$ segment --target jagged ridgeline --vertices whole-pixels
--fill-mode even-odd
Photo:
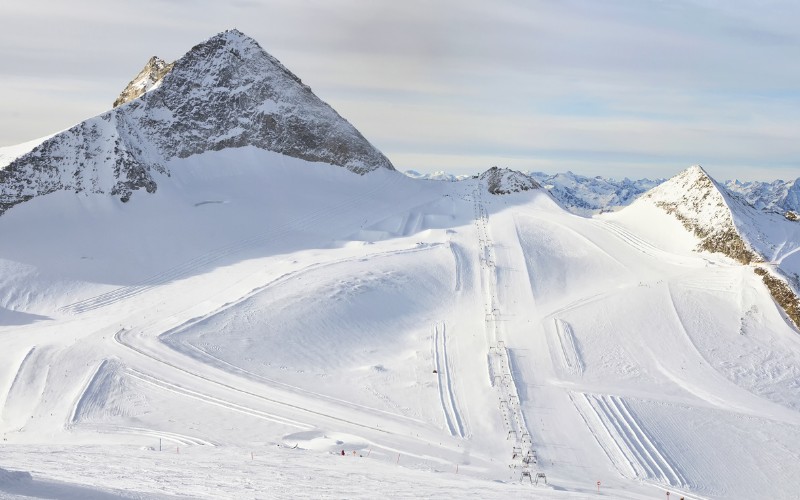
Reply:
[[[168,161],[174,158],[184,158],[210,151],[250,146],[313,162],[323,162],[343,167],[359,175],[381,168],[395,170],[390,161],[367,141],[354,127],[314,94],[311,89],[250,38],[236,30],[229,30],[198,44],[172,65],[153,57],[115,102],[115,109],[85,121],[47,140],[0,171],[0,214],[17,204],[38,196],[61,190],[111,194],[126,202],[136,190],[157,191],[159,176],[169,176]]]

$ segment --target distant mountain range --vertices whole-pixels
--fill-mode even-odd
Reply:
[[[550,174],[542,172],[528,172],[529,176],[543,187],[568,210],[574,213],[587,216],[605,211],[611,211],[630,204],[646,192],[666,181],[666,179],[643,179],[633,180],[626,178],[619,180],[601,176],[589,177],[569,172]],[[777,180],[772,182],[755,181],[743,183],[737,180],[724,181],[720,184],[730,195],[738,198],[758,209],[770,212],[783,213],[788,211],[800,212],[800,178],[790,181]],[[413,178],[446,181],[456,181],[471,177],[466,175],[455,175],[440,171],[429,174],[409,170],[404,173]]]

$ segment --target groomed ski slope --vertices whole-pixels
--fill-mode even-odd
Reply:
[[[339,168],[242,147],[174,161],[155,195],[136,193],[127,205],[107,197],[57,193],[17,206],[0,218],[0,428],[4,441],[0,469],[0,497],[18,495],[167,497],[390,497],[595,498],[598,494],[610,498],[655,498],[669,490],[675,498],[793,498],[800,487],[800,372],[800,341],[752,270],[717,255],[693,253],[696,241],[675,219],[643,203],[592,220],[570,215],[541,191],[491,196],[477,178],[456,183],[414,180],[386,170],[358,176]],[[548,486],[530,484],[538,471],[546,474]]]

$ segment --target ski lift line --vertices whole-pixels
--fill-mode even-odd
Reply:
[[[524,460],[523,457],[529,457],[527,464],[535,459],[535,452],[532,448],[532,442],[521,409],[508,351],[503,341],[497,339],[498,332],[497,328],[500,312],[499,302],[496,287],[497,275],[497,266],[488,229],[488,214],[484,208],[480,198],[480,184],[475,197],[475,211],[481,215],[475,220],[479,246],[479,260],[481,267],[481,281],[489,300],[485,305],[486,309],[485,324],[486,333],[488,338],[494,337],[495,342],[490,344],[488,357],[491,363],[495,363],[500,369],[500,384],[495,383],[496,377],[492,379],[492,385],[500,392],[499,407],[504,424],[508,430],[506,440],[510,439],[513,433],[516,445],[512,454],[512,460]],[[522,450],[523,446],[529,451],[523,455]],[[499,372],[490,368],[493,374]],[[529,474],[528,478],[533,482]]]

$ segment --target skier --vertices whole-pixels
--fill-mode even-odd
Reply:
[[[345,456],[345,452],[342,448],[341,453],[342,454],[340,455]]]

